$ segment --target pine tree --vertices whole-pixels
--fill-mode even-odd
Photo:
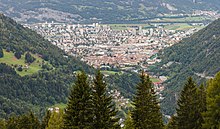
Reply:
[[[3,49],[0,47],[0,58],[4,57]]]
[[[20,129],[39,129],[40,127],[40,123],[37,117],[31,112],[30,113],[23,115],[19,117],[18,118],[17,122],[16,125],[17,123],[17,128]]]
[[[9,117],[9,118],[6,122],[6,128],[9,129],[20,129],[16,126],[18,126],[18,118],[14,116],[13,116]]]
[[[51,111],[49,109],[46,113],[46,114],[43,119],[41,126],[41,129],[46,129],[48,127],[48,123],[51,115]]]
[[[125,125],[123,129],[134,129],[134,126],[133,121],[131,117],[131,112],[128,112],[127,117],[124,123]]]
[[[144,72],[142,72],[142,73],[140,76],[140,82],[137,86],[137,90],[136,95],[133,102],[135,107],[132,113],[132,116],[134,123],[135,128],[140,129],[162,129],[163,127],[162,114],[161,114],[159,105],[156,96],[156,92],[155,94],[154,89],[151,81],[150,80],[149,76],[145,76]]]
[[[208,81],[207,94],[207,110],[204,114],[204,120],[205,122],[203,126],[201,126],[205,129],[220,129],[220,72],[216,74],[215,78]]]
[[[201,129],[202,127],[203,122],[204,124],[204,119],[202,115],[202,113],[207,111],[207,107],[205,106],[207,106],[206,99],[206,90],[204,86],[205,85],[201,85],[197,90],[197,101],[198,101],[196,105],[197,105],[197,110],[194,111],[197,112],[197,120],[196,124],[197,122],[197,127],[195,128]]]
[[[93,100],[93,116],[94,114],[93,123],[93,128],[96,129],[114,129],[118,127],[119,126],[117,122],[118,122],[118,119],[116,117],[116,113],[117,113],[113,104],[112,103],[112,97],[108,95],[107,94],[106,87],[107,87],[103,80],[103,76],[99,70],[96,75],[95,79],[93,80],[94,82],[92,97],[93,96],[92,102]]]
[[[84,72],[80,72],[82,73],[77,74],[77,78],[73,87],[70,94],[68,103],[64,116],[64,129],[89,129],[91,126],[92,119],[91,112],[92,114],[91,107],[92,103],[91,102],[91,89],[89,84],[87,80],[87,76]]]
[[[30,64],[34,62],[36,60],[28,51],[25,55],[25,63],[30,63]]]
[[[184,87],[182,91],[179,99],[177,103],[178,105],[177,111],[177,115],[176,119],[177,121],[178,129],[199,129],[199,128],[201,124],[202,123],[198,123],[198,120],[201,113],[198,108],[198,104],[197,89],[195,82],[193,81],[191,77],[190,77]]]
[[[52,111],[51,116],[48,123],[48,127],[45,129],[61,129],[63,126],[63,111],[61,110],[58,112],[53,112]]]
[[[6,121],[4,119],[0,119],[0,129],[6,129]]]
[[[14,56],[18,59],[22,58],[21,57],[21,52],[18,51],[14,53]]]

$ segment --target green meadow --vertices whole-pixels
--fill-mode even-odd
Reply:
[[[28,64],[25,63],[25,57],[23,54],[20,59],[17,59],[14,55],[14,53],[10,52],[6,52],[6,50],[3,50],[4,56],[3,58],[0,58],[0,63],[4,63],[10,66],[14,67],[17,65],[18,67],[19,65],[24,67]],[[36,60],[27,67],[29,68],[23,68],[23,70],[21,71],[19,71],[15,68],[17,73],[21,76],[30,75],[31,75],[38,72],[38,71],[43,69],[42,68],[41,66],[44,60],[36,55],[32,54],[31,54]],[[45,60],[45,63],[48,63],[50,67],[51,65],[47,62]]]

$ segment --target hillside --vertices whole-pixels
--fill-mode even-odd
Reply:
[[[22,114],[31,110],[41,116],[43,116],[47,108],[54,105],[64,103],[62,104],[66,104],[68,95],[69,95],[69,90],[73,83],[75,79],[75,74],[80,70],[84,70],[87,74],[92,75],[95,73],[95,69],[90,66],[76,58],[66,55],[64,51],[53,45],[35,32],[17,23],[12,19],[0,14],[0,90],[0,118],[6,118],[13,114]],[[113,75],[106,78],[106,80],[110,85],[108,86],[108,90],[117,89],[121,92],[123,96],[128,97],[133,96],[130,93],[136,84],[138,80],[138,75],[131,73],[125,73],[121,75]],[[33,62],[29,63],[26,62],[26,56],[28,52],[35,59]],[[15,58],[15,53],[20,53],[20,59]],[[20,72],[18,69],[20,65],[24,69]],[[127,81],[128,78],[131,81]]]
[[[216,0],[195,0],[197,2],[193,2],[194,0],[133,0],[92,0],[94,1],[88,0],[35,0],[30,1],[24,0],[15,0],[17,1],[9,0],[0,0],[0,11],[9,16],[14,18],[18,21],[23,22],[40,22],[47,21],[70,22],[79,23],[97,22],[112,23],[123,22],[124,23],[130,20],[151,18],[163,14],[190,13],[194,10],[211,10],[218,11],[220,8],[220,1]]]
[[[220,29],[219,31],[220,25],[220,18],[209,25],[205,28],[196,33],[189,38],[184,39],[179,43],[171,47],[166,49],[162,52],[161,52],[159,57],[163,60],[152,70],[156,74],[166,76],[170,78],[165,82],[166,88],[163,94],[166,97],[163,102],[163,107],[165,107],[164,111],[166,114],[170,114],[174,113],[174,104],[173,104],[178,97],[178,94],[182,88],[184,84],[187,77],[191,76],[195,79],[201,83],[205,81],[204,80],[212,78],[220,69],[219,65],[220,63]]]
[[[94,69],[79,60],[72,57],[68,56],[61,50],[47,41],[35,32],[25,28],[11,19],[0,14],[0,47],[3,51],[4,56],[0,60],[0,117],[7,117],[11,114],[20,114],[32,110],[39,113],[43,113],[48,106],[58,103],[65,103],[69,92],[69,88],[75,78],[73,72],[79,70],[83,68],[87,73],[93,73]],[[30,63],[27,69],[20,72],[15,68],[15,65],[26,65],[25,61],[24,56],[27,52],[31,53],[31,54],[35,59],[34,63]],[[17,52],[21,53],[21,59],[16,59],[13,55]],[[49,68],[43,68],[43,62],[48,65]]]

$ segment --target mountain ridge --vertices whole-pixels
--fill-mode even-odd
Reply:
[[[17,1],[7,0],[0,0],[0,11],[9,16],[14,17],[17,21],[24,22],[41,22],[50,21],[80,23],[96,22],[109,23],[113,23],[121,21],[125,22],[129,20],[148,18],[157,17],[155,16],[166,14],[191,13],[195,10],[207,10],[218,11],[220,8],[220,2],[216,0],[177,0],[179,1],[173,0],[159,0],[155,1],[149,0],[142,1],[144,0],[109,0],[105,1],[101,0],[97,0],[93,1],[85,0],[84,1],[80,0],[75,1],[73,0],[59,0],[61,1],[53,0],[48,0],[44,1],[38,0],[31,1],[21,0]]]
[[[212,78],[216,73],[220,71],[219,65],[220,63],[220,30],[217,28],[220,28],[220,19],[213,22],[203,29],[197,32],[190,37],[185,39],[174,45],[166,49],[162,52],[160,52],[159,57],[162,61],[152,71],[159,75],[167,76],[170,78],[164,83],[166,87],[162,94],[166,97],[165,98],[162,103],[163,107],[165,107],[164,111],[167,114],[172,115],[175,111],[175,103],[178,98],[178,93],[181,91],[186,79],[191,76],[200,84],[205,83],[206,80]],[[172,65],[167,66],[168,63]]]

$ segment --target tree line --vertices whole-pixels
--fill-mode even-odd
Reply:
[[[164,125],[162,118],[162,114],[160,111],[160,105],[158,100],[152,83],[148,75],[145,75],[143,71],[140,75],[140,81],[136,87],[136,92],[133,98],[133,102],[134,108],[128,112],[127,118],[123,124],[121,124],[117,115],[117,111],[111,97],[107,91],[107,85],[103,76],[99,70],[91,81],[85,72],[79,72],[76,76],[76,80],[69,95],[67,107],[63,110],[55,111],[48,111],[41,121],[31,112],[20,116],[13,116],[6,120],[0,120],[0,129],[49,129],[117,129],[121,128],[128,129],[219,129],[220,125],[220,110],[219,106],[220,98],[220,73],[216,74],[215,78],[211,79],[207,82],[207,86],[202,85],[198,86],[190,76],[186,82],[178,100],[178,105],[176,109],[176,114],[172,116],[168,124]]]

